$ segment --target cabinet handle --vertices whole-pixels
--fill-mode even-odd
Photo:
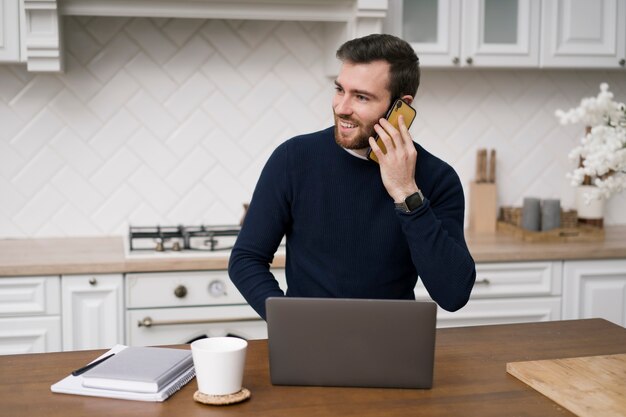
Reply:
[[[473,63],[473,59],[472,57],[468,57],[466,58],[466,62],[468,65],[472,65]]]
[[[95,277],[91,277],[88,282],[92,286],[96,286],[97,284],[97,279]]]
[[[458,57],[454,57],[452,60],[452,62],[454,65],[458,65],[460,63],[460,59]]]
[[[491,284],[490,280],[487,278],[483,278],[483,279],[475,281],[475,285],[483,285],[487,286]]]
[[[626,59],[622,58],[619,62],[619,65],[623,67],[626,66]]]
[[[187,290],[185,286],[184,285],[180,285],[175,288],[174,293],[177,298],[184,298],[187,294]]]
[[[187,320],[177,320],[157,321],[153,321],[151,317],[148,316],[137,322],[137,327],[144,327],[149,328],[154,326],[173,325],[184,325],[203,324],[224,323],[243,322],[260,321],[260,318],[246,318],[224,319],[209,319]]]

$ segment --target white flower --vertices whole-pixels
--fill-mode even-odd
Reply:
[[[601,196],[607,198],[626,189],[626,105],[613,101],[613,95],[609,90],[608,84],[602,82],[598,96],[582,99],[579,106],[565,112],[559,109],[555,113],[561,124],[582,123],[591,128],[589,133],[582,137],[579,145],[570,151],[569,158],[580,164],[572,173],[566,174],[573,186],[581,185],[587,177],[592,179],[593,184],[597,186],[597,190],[585,197],[587,201]]]

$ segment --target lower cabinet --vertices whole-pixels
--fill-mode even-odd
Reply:
[[[621,326],[626,326],[626,260],[584,260],[580,261],[564,261],[563,282],[563,296],[564,300],[563,311],[563,319],[599,318],[603,318]]]
[[[38,276],[36,277],[1,277],[0,285],[0,355],[9,354],[37,353],[55,351],[60,351],[62,347],[61,340],[60,276]]]
[[[437,327],[468,326],[556,320],[561,319],[561,287],[562,261],[554,262],[520,262],[480,263],[476,264],[476,282],[467,305],[460,310],[452,313],[438,308]],[[415,291],[417,299],[430,299],[424,285],[419,281]]]
[[[118,343],[133,345],[152,345],[186,343],[196,338],[208,336],[234,335],[248,339],[267,338],[267,326],[245,301],[228,277],[227,270],[153,273],[110,274],[22,277],[1,277],[0,282],[0,355],[85,349],[108,348]],[[467,326],[589,318],[603,318],[626,327],[626,259],[569,261],[477,263],[477,277],[468,305],[453,313],[438,309],[437,327]],[[431,299],[419,280],[415,292],[417,300]],[[284,269],[275,269],[274,273],[281,287],[286,290]]]
[[[74,275],[62,277],[62,312],[63,350],[72,350],[109,348],[115,344],[124,342],[124,331],[123,312],[124,308],[123,287],[123,274],[103,274],[101,275]]]

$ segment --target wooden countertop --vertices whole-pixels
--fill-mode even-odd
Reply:
[[[149,403],[51,393],[50,385],[67,376],[70,371],[90,361],[104,351],[90,351],[0,356],[0,399],[4,415],[15,417],[47,416],[52,417],[106,417],[127,416],[146,417],[167,416],[204,417],[209,415],[230,416],[351,416],[468,416],[492,417],[511,416],[572,416],[574,415],[505,371],[508,362],[626,353],[626,329],[604,320],[582,320],[437,329],[433,388],[429,390],[397,389],[273,386],[269,379],[268,346],[266,340],[251,341],[248,348],[243,383],[252,393],[251,399],[243,403],[226,407],[205,406],[194,402],[192,397],[197,387],[196,380],[192,381],[163,403]]]
[[[228,253],[214,253],[205,257],[193,256],[146,257],[129,259],[125,257],[123,237],[22,239],[0,239],[0,276],[56,275],[63,274],[118,273],[133,272],[226,269],[228,262]],[[472,255],[477,262],[497,262],[578,259],[626,259],[626,225],[606,227],[605,240],[593,242],[543,243],[525,242],[509,235],[501,234],[487,234],[481,235],[468,233],[466,237]],[[277,254],[273,264],[279,267],[284,266],[285,257]]]

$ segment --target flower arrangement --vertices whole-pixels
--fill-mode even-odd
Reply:
[[[578,167],[572,172],[567,174],[573,186],[586,185],[596,185],[595,190],[586,196],[587,204],[591,199],[607,198],[626,189],[626,107],[624,103],[615,102],[607,84],[602,82],[598,97],[591,97],[582,99],[578,107],[565,111],[557,110],[555,114],[562,125],[581,123],[586,126],[586,133],[582,138],[579,145],[570,152],[569,158],[578,162]]]

